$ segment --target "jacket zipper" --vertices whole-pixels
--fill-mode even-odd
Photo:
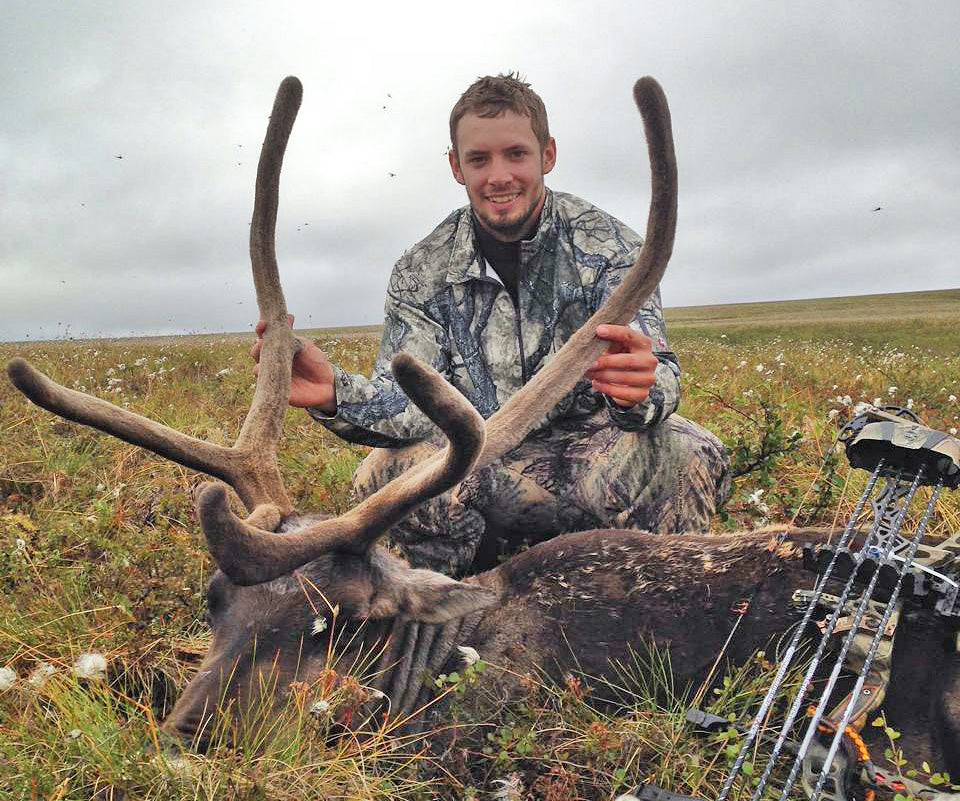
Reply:
[[[528,382],[529,378],[527,371],[527,366],[525,360],[521,318],[519,307],[519,285],[518,288],[518,304],[513,304],[515,315],[515,326],[518,344],[518,349],[520,361],[521,373],[521,382],[523,386]]]
[[[516,302],[512,304],[514,308],[516,324],[516,330],[521,372],[521,385],[525,385],[529,379],[524,350],[524,344],[520,308],[521,284],[521,277],[523,273],[523,248],[521,244],[518,260],[516,278],[517,297]]]
[[[524,346],[522,332],[522,326],[519,305],[519,297],[520,289],[518,280],[517,294],[518,296],[517,303],[514,303],[512,298],[510,298],[514,311],[515,319],[515,329],[517,340],[521,372],[521,385],[525,385],[529,379],[524,352]],[[491,278],[487,276],[480,277],[484,282],[491,283],[497,286],[510,297],[509,293],[500,281]]]

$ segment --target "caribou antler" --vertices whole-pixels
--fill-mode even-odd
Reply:
[[[292,358],[300,344],[290,329],[276,264],[274,238],[279,189],[279,177],[284,152],[302,97],[302,86],[296,77],[288,77],[280,84],[260,156],[250,237],[250,251],[260,316],[267,321],[254,399],[233,448],[204,442],[92,396],[60,386],[21,358],[12,360],[6,369],[13,384],[36,404],[64,418],[93,427],[183,465],[221,479],[233,487],[251,513],[259,504],[272,503],[283,513],[293,510],[278,470],[276,451],[289,396]]]
[[[659,283],[671,254],[676,220],[676,167],[668,107],[662,90],[653,78],[640,79],[633,91],[644,121],[652,174],[652,193],[646,241],[635,265],[608,300],[535,377],[486,422],[487,444],[484,448],[482,419],[463,397],[431,369],[402,353],[395,357],[392,370],[406,393],[448,434],[450,446],[393,481],[346,514],[289,535],[277,536],[254,523],[292,510],[278,471],[276,452],[289,392],[292,359],[299,345],[289,326],[275,258],[274,238],[281,160],[303,92],[298,79],[289,77],[280,86],[261,155],[251,233],[251,256],[260,314],[266,322],[255,396],[235,446],[230,448],[203,442],[89,395],[61,387],[19,358],[7,365],[12,382],[37,404],[63,417],[89,425],[233,485],[251,513],[245,522],[230,514],[223,487],[205,486],[198,500],[201,521],[216,561],[230,578],[240,584],[261,583],[285,574],[334,547],[362,553],[417,504],[458,484],[473,468],[493,461],[519,442],[574,385],[606,345],[594,337],[597,324],[628,322]]]
[[[314,556],[287,567],[302,550],[301,537],[277,536],[256,526],[293,511],[279,473],[276,452],[289,396],[292,358],[301,345],[290,329],[276,262],[274,237],[279,193],[279,177],[285,148],[301,101],[302,87],[297,78],[289,77],[280,84],[261,153],[250,239],[251,260],[260,315],[267,323],[263,336],[259,370],[252,404],[233,448],[205,442],[92,396],[59,385],[18,357],[6,367],[12,382],[36,404],[60,416],[90,426],[222,480],[234,488],[251,514],[244,522],[230,514],[223,486],[205,485],[197,502],[213,555],[226,574],[240,583],[254,583],[281,575]],[[404,353],[394,359],[393,370],[405,391],[448,435],[451,445],[430,466],[416,469],[340,518],[328,521],[323,530],[313,532],[311,548],[340,547],[362,550],[419,503],[454,486],[468,474],[484,444],[483,420],[466,399],[429,367]],[[287,551],[278,551],[281,542]]]
[[[346,513],[292,533],[278,535],[258,528],[249,521],[242,521],[230,512],[223,486],[209,483],[201,489],[198,498],[199,518],[214,558],[220,568],[234,583],[242,585],[261,583],[286,574],[329,550],[344,550],[362,554],[390,527],[423,501],[442,493],[462,481],[475,465],[484,443],[484,421],[474,407],[435,370],[407,354],[399,353],[392,359],[391,370],[404,391],[446,434],[450,443],[429,466],[423,465],[402,475]]]
[[[543,369],[486,421],[486,443],[473,468],[493,462],[517,444],[573,387],[607,345],[595,336],[596,327],[601,323],[627,324],[659,284],[672,252],[677,212],[677,172],[668,104],[662,89],[652,77],[637,80],[633,94],[644,121],[652,179],[651,201],[645,243],[632,269],[605,303],[565,344]],[[229,512],[223,492],[207,488],[200,499],[200,521],[221,569],[236,583],[258,583],[282,576],[334,547],[362,553],[417,504],[457,484],[466,474],[448,466],[452,448],[447,448],[393,480],[345,515],[280,537],[239,520]],[[400,376],[395,356],[393,370],[403,389],[425,410],[435,404],[430,395],[446,383],[421,387]],[[443,427],[443,416],[428,412],[433,420]]]

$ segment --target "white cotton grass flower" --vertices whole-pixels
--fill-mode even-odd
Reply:
[[[948,397],[948,402],[956,402],[957,400],[957,396],[952,394],[951,393]]]
[[[324,632],[328,628],[328,623],[325,617],[321,616],[318,616],[314,618],[311,630],[311,635],[318,635]]]
[[[107,664],[107,660],[101,653],[82,653],[76,660],[73,666],[73,672],[78,678],[92,680],[103,680],[106,678]]]
[[[853,408],[852,413],[854,416],[858,416],[873,410],[874,406],[864,401],[859,401]]]
[[[758,363],[755,367],[756,371],[759,372],[763,372],[764,368],[764,366],[762,363]]]
[[[68,738],[74,739],[78,738],[82,735],[82,731],[78,728],[75,728],[66,733]]]
[[[522,801],[525,795],[523,785],[520,774],[516,772],[512,772],[504,778],[493,780],[492,785],[500,785],[493,793],[492,798],[495,801]]]
[[[958,429],[955,427],[951,427],[948,431],[948,433],[956,437]]]
[[[480,655],[475,649],[469,646],[457,646],[457,648],[460,653],[465,665],[472,665],[476,663],[480,660]]]
[[[168,755],[154,756],[153,762],[160,765],[173,777],[180,779],[191,779],[197,776],[200,772],[200,768],[197,761],[184,754]]]
[[[2,667],[0,670],[0,692],[11,689],[15,684],[17,680],[17,673],[13,668],[7,667]]]
[[[835,409],[830,409],[827,416],[829,420],[832,420],[836,418],[839,414],[839,410]]]
[[[747,502],[765,514],[769,511],[769,507],[760,499],[764,493],[764,489],[759,489],[748,496]]]
[[[57,672],[57,668],[48,662],[41,662],[31,671],[27,678],[27,683],[38,690],[43,687],[51,676]]]
[[[324,716],[330,711],[330,703],[324,699],[318,699],[312,703],[309,709],[310,713],[316,716]]]

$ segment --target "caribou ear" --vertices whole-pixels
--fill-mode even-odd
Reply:
[[[411,620],[428,623],[442,623],[493,606],[498,600],[497,593],[478,585],[457,581],[432,570],[411,568],[399,558],[380,553],[376,560],[379,574],[366,616],[370,618],[381,618],[402,615]]]
[[[493,606],[497,600],[496,594],[491,590],[472,584],[457,581],[434,571],[423,569],[410,569],[404,572],[398,594],[402,613],[410,619],[430,623],[442,623]]]

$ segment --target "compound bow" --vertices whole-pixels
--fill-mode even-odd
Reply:
[[[869,471],[870,477],[837,544],[804,547],[804,564],[818,575],[813,591],[800,590],[793,596],[804,615],[778,664],[776,674],[749,727],[716,801],[727,801],[756,740],[772,740],[771,752],[749,801],[760,801],[783,752],[793,758],[779,795],[785,801],[798,779],[810,801],[846,801],[856,792],[870,801],[875,790],[887,790],[933,801],[960,798],[901,776],[889,776],[874,765],[858,733],[882,703],[889,680],[894,634],[904,603],[929,609],[934,613],[960,624],[960,531],[933,547],[921,542],[942,487],[960,487],[960,439],[923,426],[911,411],[897,407],[868,407],[843,426],[838,436],[851,466]],[[801,644],[807,625],[816,619],[822,635],[776,736],[762,734],[764,725]],[[815,674],[824,662],[830,640],[842,635],[842,641],[817,704],[799,740],[789,737]],[[616,801],[701,801],[648,784],[619,797]],[[914,532],[905,532],[905,519],[921,485],[934,488]],[[686,718],[701,731],[728,730],[729,720],[692,708]],[[826,709],[842,668],[856,674],[853,688],[828,714]],[[856,525],[869,500],[874,518],[866,537],[856,537]],[[844,585],[838,596],[825,593],[828,580]]]

